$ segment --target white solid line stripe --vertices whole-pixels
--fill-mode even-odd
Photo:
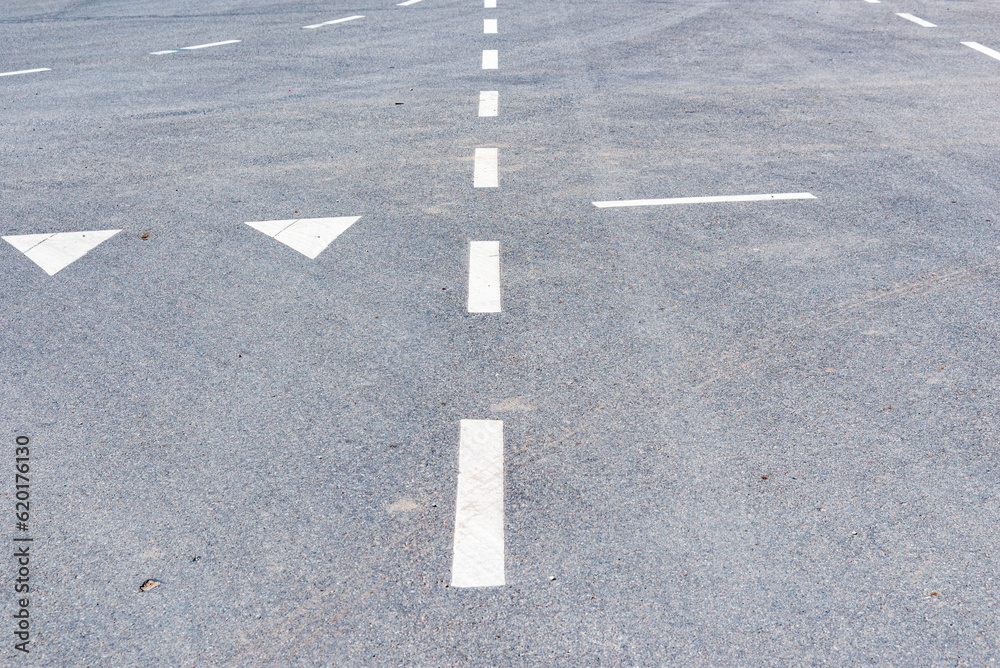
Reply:
[[[207,48],[222,45],[237,43],[241,42],[241,40],[227,40],[218,42],[185,47],[178,50],[193,50]]]
[[[303,29],[315,29],[323,26],[336,24],[353,20],[364,18],[364,15],[356,15],[347,17],[307,26],[304,26]]]
[[[498,115],[498,91],[481,91],[479,99],[479,108],[478,113],[479,117],[492,117]]]
[[[474,156],[474,184],[474,188],[498,187],[498,148],[476,148]]]
[[[498,50],[484,50],[482,53],[482,69],[486,70],[489,69],[498,69]]]
[[[500,241],[471,241],[469,247],[469,268],[468,309],[469,313],[501,313],[500,262]]]
[[[484,19],[484,34],[495,34],[498,32],[497,27],[497,19]]]
[[[1000,52],[994,50],[984,46],[976,42],[962,42],[960,43],[973,49],[998,60],[1000,60]]]
[[[407,0],[404,2],[398,3],[397,6],[406,6],[414,4],[421,1],[422,0]]]
[[[179,51],[177,49],[173,49],[171,50],[166,50],[154,52],[151,52],[150,55],[162,55],[166,54],[175,53]]]
[[[919,18],[911,14],[907,13],[897,13],[896,15],[900,17],[913,22],[921,26],[926,27],[938,27],[934,24]]]
[[[47,71],[51,71],[51,68],[36,68],[38,69],[33,69],[0,73],[0,76],[11,76],[15,75],[31,73]]]
[[[592,202],[597,208],[625,207],[703,203],[726,202],[738,202],[807,199],[812,199],[816,197],[810,193],[788,193],[703,197],[693,197],[658,199],[603,201]]]
[[[484,0],[484,8],[496,8],[496,0]]]
[[[456,499],[456,515],[453,546],[452,587],[480,587],[501,586],[505,584],[504,483],[503,422],[498,420],[460,420],[459,468]]]

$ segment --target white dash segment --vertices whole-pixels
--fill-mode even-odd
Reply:
[[[865,0],[866,2],[874,4],[879,4],[880,2],[880,0]]]
[[[976,42],[962,42],[960,43],[995,59],[1000,60],[1000,52],[994,50],[984,46]]]
[[[498,69],[498,50],[484,50],[482,53],[482,70],[493,70]]]
[[[315,259],[331,243],[358,220],[360,216],[306,219],[294,219],[248,222],[246,224],[301,253],[310,259]]]
[[[227,40],[218,42],[192,46],[187,47],[183,47],[178,50],[196,50],[206,48],[237,43],[241,43],[241,40]]]
[[[341,23],[345,22],[364,18],[364,15],[355,15],[353,16],[345,17],[340,19],[332,20],[312,25],[304,26],[303,29],[316,29],[320,27]]]
[[[495,8],[497,7],[496,0],[484,0],[484,8],[491,9],[491,8]]]
[[[498,148],[476,148],[474,156],[474,188],[481,188],[498,187]]]
[[[468,313],[501,313],[500,258],[500,241],[471,241],[469,247],[469,275],[468,298]]]
[[[397,3],[397,6],[408,6],[419,2],[422,0],[406,0],[405,2]]]
[[[684,204],[712,203],[723,202],[742,202],[783,200],[816,199],[811,193],[791,193],[763,194],[728,196],[688,197],[676,198],[608,201],[598,201],[592,202],[595,207],[602,208],[648,206]]]
[[[923,27],[938,27],[934,24],[908,13],[897,13],[896,15],[900,17],[915,23]]]
[[[497,19],[484,19],[484,34],[497,34]]]
[[[456,499],[456,515],[453,546],[452,587],[488,587],[505,585],[504,482],[503,423],[498,420],[460,420],[459,468]]]
[[[37,69],[32,69],[0,73],[0,77],[6,76],[10,76],[23,74],[34,73],[46,71],[51,71],[51,68],[35,68]]]
[[[494,117],[498,115],[498,99],[499,95],[498,91],[480,91],[478,117]]]
[[[50,277],[82,257],[99,245],[121,231],[121,229],[92,231],[5,236],[1,237],[20,251],[45,271]]]

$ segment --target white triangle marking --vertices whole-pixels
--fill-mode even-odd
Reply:
[[[305,219],[274,221],[248,222],[247,224],[313,260],[341,234],[358,220],[360,216]]]
[[[1,237],[22,252],[51,276],[83,256],[98,245],[119,233],[120,230],[107,230],[46,234],[18,235]]]

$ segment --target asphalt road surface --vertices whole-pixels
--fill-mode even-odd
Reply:
[[[6,666],[599,666],[993,666],[1000,662],[1000,455],[1000,209],[1000,6],[975,0],[587,0],[259,0],[35,0],[5,3],[0,21],[0,390],[4,508],[0,662]]]

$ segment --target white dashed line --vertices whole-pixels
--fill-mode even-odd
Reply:
[[[36,68],[38,69],[33,69],[0,73],[0,77],[5,76],[10,76],[23,74],[40,72],[47,71],[51,71],[51,68]]]
[[[720,202],[742,202],[780,200],[815,199],[815,196],[810,193],[781,193],[777,194],[767,194],[707,197],[693,197],[658,199],[603,201],[592,202],[595,207],[602,208],[684,204],[711,203]]]
[[[322,23],[312,25],[304,26],[303,29],[316,29],[324,26],[331,25],[354,20],[364,18],[364,15],[355,15],[347,17],[334,20],[327,21]]]
[[[56,273],[83,256],[98,245],[116,235],[120,230],[93,231],[5,236],[1,237],[20,251],[39,266],[50,276]]]
[[[482,70],[494,69],[498,69],[498,50],[484,50],[482,53]]]
[[[498,32],[497,27],[497,19],[484,19],[484,34],[495,34]]]
[[[911,14],[905,13],[897,13],[896,15],[900,17],[915,23],[923,27],[938,27],[934,24],[919,18]]]
[[[461,420],[456,508],[451,587],[480,587],[501,586],[505,584],[504,481],[503,422],[498,420]]]
[[[1000,60],[1000,52],[994,50],[984,46],[976,42],[962,42],[960,43],[991,57]]]
[[[479,99],[478,117],[493,117],[498,115],[498,91],[481,91]]]
[[[176,49],[153,52],[149,55],[160,55],[179,52],[182,51],[188,51],[195,50],[229,44],[240,43],[242,40],[227,40],[218,42],[192,46],[187,47],[183,47]]]
[[[481,188],[498,187],[498,148],[476,148],[474,156],[474,188]]]
[[[468,309],[469,313],[501,313],[500,260],[500,241],[471,241],[469,247],[469,266]]]
[[[496,8],[496,0],[484,0],[484,8]]]
[[[406,0],[405,2],[397,3],[397,6],[408,6],[422,1],[420,0]]]
[[[341,234],[358,220],[361,216],[326,218],[277,220],[269,221],[247,222],[246,224],[303,254],[310,259],[314,259]]]
[[[880,0],[865,0],[866,2],[874,4],[879,4],[880,2]]]

